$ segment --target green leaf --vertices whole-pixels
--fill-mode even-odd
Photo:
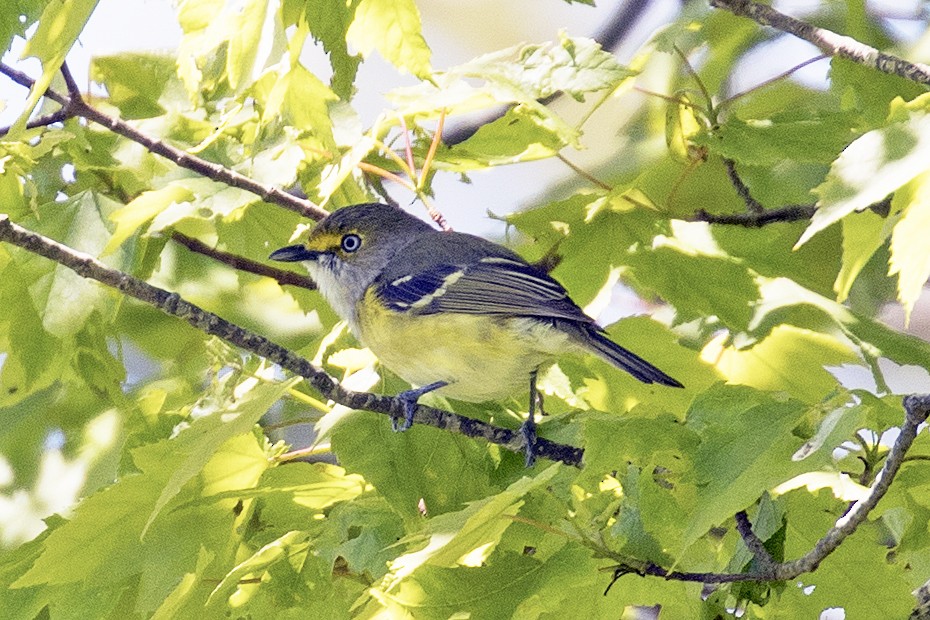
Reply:
[[[115,223],[116,229],[103,251],[104,255],[110,254],[118,248],[141,228],[153,219],[159,214],[173,205],[191,200],[193,196],[191,189],[182,182],[173,182],[161,188],[145,192],[110,215],[110,220]]]
[[[349,28],[353,21],[357,3],[340,0],[285,0],[282,9],[283,18],[286,24],[294,23],[306,24],[312,37],[321,43],[329,57],[333,72],[331,87],[342,100],[349,100],[352,95],[352,88],[361,58],[349,53],[346,36]]]
[[[155,603],[176,585],[176,579],[192,568],[202,545],[215,552],[227,548],[235,498],[206,504],[185,502],[202,493],[208,495],[231,489],[246,489],[255,485],[268,464],[267,457],[248,432],[257,420],[280,396],[287,384],[261,383],[229,405],[195,421],[175,438],[140,447],[132,451],[133,460],[142,473],[122,477],[118,482],[82,501],[73,518],[53,532],[45,541],[43,553],[13,587],[84,582],[90,586],[120,581],[143,572],[143,596]],[[164,510],[172,504],[175,510]]]
[[[523,504],[523,498],[526,494],[547,484],[559,470],[559,464],[554,464],[532,478],[524,477],[510,485],[506,490],[484,499],[472,502],[463,510],[443,514],[429,519],[425,525],[426,545],[417,551],[402,555],[391,562],[391,569],[379,588],[386,592],[391,592],[406,579],[424,566],[450,567],[459,565],[468,566],[478,566],[491,553],[507,529],[513,523],[512,518]]]
[[[402,71],[407,71],[420,78],[428,78],[431,72],[430,61],[431,52],[423,37],[419,11],[412,0],[360,0],[355,10],[354,18],[346,33],[346,40],[357,48],[366,58],[374,50],[378,51],[386,60]]]
[[[280,116],[284,116],[291,125],[303,131],[312,132],[328,149],[336,148],[332,133],[332,125],[328,104],[337,100],[337,96],[314,75],[307,70],[300,64],[296,64],[280,77],[275,83],[268,96],[262,116],[263,122],[267,123]]]
[[[786,588],[780,597],[779,606],[791,610],[795,617],[818,617],[820,613],[829,608],[843,608],[847,618],[908,617],[914,602],[911,592],[914,586],[907,578],[907,570],[884,545],[876,544],[877,528],[867,523],[847,539],[811,573],[795,579],[797,586]],[[798,557],[812,549],[818,540],[843,514],[848,507],[848,503],[836,501],[829,493],[810,494],[803,492],[795,492],[786,496],[788,520],[786,536],[786,558]]]
[[[11,43],[16,35],[26,39],[26,32],[37,20],[46,4],[45,0],[9,0],[6,6],[8,10],[0,11],[0,49],[4,52],[10,49]]]
[[[923,340],[891,329],[879,321],[867,318],[851,311],[845,306],[806,289],[786,278],[760,279],[762,300],[756,307],[752,322],[751,336],[757,338],[762,337],[780,324],[788,324],[818,332],[824,329],[824,318],[828,320],[854,343],[863,355],[872,360],[882,355],[900,364],[912,364],[923,367],[930,367],[930,344]]]
[[[706,242],[707,228],[699,223],[677,226],[674,236],[656,236],[651,247],[632,254],[629,261],[635,281],[653,291],[680,311],[677,320],[684,322],[697,318],[715,316],[734,332],[747,329],[753,313],[752,304],[759,296],[758,286],[752,273],[742,262],[729,257]]]
[[[695,143],[709,147],[714,153],[742,164],[761,166],[773,166],[787,160],[809,163],[831,163],[854,136],[851,129],[852,115],[847,113],[829,113],[813,114],[809,112],[790,112],[762,119],[746,119],[731,118],[712,132],[698,134],[694,139]]]
[[[486,446],[467,438],[420,425],[416,425],[404,433],[392,433],[387,417],[364,412],[353,412],[339,421],[333,430],[332,439],[333,450],[348,472],[359,473],[379,490],[397,512],[406,519],[420,520],[420,502],[429,514],[438,514],[458,509],[463,503],[485,497],[496,489],[489,480],[492,471],[493,463]],[[434,463],[443,463],[442,468],[435,468]]]
[[[392,592],[380,594],[365,610],[367,617],[373,617],[379,613],[397,617],[405,615],[418,618],[441,619],[465,616],[477,618],[500,619],[508,618],[527,619],[543,617],[597,617],[592,614],[605,605],[600,595],[603,589],[599,582],[598,563],[592,560],[588,551],[573,545],[566,545],[560,552],[544,561],[514,553],[507,553],[479,568],[449,568],[426,566]]]
[[[398,550],[394,545],[404,534],[403,523],[397,514],[383,498],[374,494],[368,494],[348,502],[341,503],[328,512],[324,528],[314,539],[315,552],[331,564],[343,558],[350,571],[356,574],[368,574],[374,579],[381,579],[389,569],[389,562],[396,557]]]
[[[214,558],[213,554],[202,548],[198,554],[196,565],[193,571],[185,573],[173,591],[167,595],[162,603],[155,611],[152,620],[170,620],[194,613],[198,606],[202,611],[202,604],[196,594],[200,586],[206,578],[204,573]]]
[[[842,219],[843,249],[842,267],[836,278],[834,285],[838,302],[846,301],[853,284],[858,276],[871,258],[884,244],[901,218],[899,205],[904,191],[896,193],[892,207],[894,215],[887,217],[883,217],[869,210],[863,211],[853,217],[847,217]]]
[[[697,487],[696,503],[682,537],[681,550],[686,549],[712,527],[718,525],[755,501],[766,491],[798,474],[817,469],[831,460],[832,450],[848,438],[849,425],[836,424],[819,446],[800,461],[792,458],[802,444],[793,432],[808,413],[808,409],[798,401],[777,399],[749,388],[721,386],[697,398],[689,414],[687,424],[702,436],[702,441],[694,456],[694,471]]]
[[[534,121],[550,130],[560,141],[577,146],[580,132],[537,101],[562,91],[581,101],[586,93],[613,89],[633,73],[619,64],[593,40],[562,36],[558,43],[517,46],[482,56],[470,62],[433,75],[431,81],[412,87],[395,89],[389,97],[399,108],[398,113],[404,116],[423,115],[436,116],[442,111],[451,114],[471,112],[502,104],[519,103],[540,120]],[[483,84],[475,87],[474,80],[481,80]]]
[[[42,317],[43,327],[48,333],[61,338],[72,335],[81,329],[94,311],[109,319],[113,316],[112,292],[98,283],[80,277],[73,271],[61,265],[55,265],[49,275],[33,283],[30,291]],[[40,207],[41,220],[36,222],[27,221],[25,225],[37,227],[41,223],[41,231],[78,251],[95,257],[99,257],[110,241],[109,218],[119,204],[100,194],[89,192],[81,192],[72,198]],[[122,266],[125,254],[121,253],[102,257],[102,262],[111,267],[118,268]],[[42,258],[42,266],[52,266]]]
[[[355,474],[347,474],[341,467],[319,463],[305,463],[297,462],[267,470],[257,488],[248,492],[232,491],[228,497],[262,498],[262,517],[278,527],[295,530],[307,527],[307,522],[324,518],[326,509],[338,504],[355,500],[365,491],[368,485],[362,477]],[[214,501],[221,496],[206,497],[204,501]]]
[[[261,576],[274,564],[281,561],[286,561],[290,555],[298,553],[306,549],[309,538],[308,532],[291,531],[264,546],[234,567],[211,592],[207,602],[208,605],[224,602],[240,585],[240,581],[249,575]]]
[[[797,246],[802,245],[817,233],[855,211],[860,211],[881,200],[928,169],[930,158],[930,114],[923,112],[911,112],[906,120],[893,123],[865,134],[851,143],[833,164],[825,182],[814,191],[819,195],[818,206],[809,226],[798,241]]]
[[[445,153],[440,152],[437,159],[437,165],[458,172],[463,172],[495,166],[547,158],[554,155],[567,144],[558,134],[555,129],[547,126],[547,119],[541,116],[533,110],[518,106],[506,112],[504,116],[487,124],[482,125],[472,137],[454,146]]]
[[[25,128],[25,124],[39,100],[51,84],[54,77],[59,70],[68,52],[80,34],[97,5],[98,0],[72,0],[63,3],[57,2],[47,3],[39,20],[39,26],[33,35],[27,41],[22,54],[22,58],[35,57],[42,63],[42,74],[36,81],[32,87],[22,113],[14,124],[10,134],[14,135]]]
[[[96,82],[107,86],[108,102],[118,107],[122,118],[128,120],[144,119],[162,115],[166,112],[159,101],[170,83],[176,83],[176,60],[173,56],[150,54],[122,54],[111,56],[99,56],[92,59],[90,70],[90,78]]]
[[[778,325],[762,340],[743,350],[734,346],[721,347],[723,337],[706,345],[702,355],[705,360],[713,360],[716,368],[731,383],[752,386],[762,390],[783,391],[802,401],[812,403],[819,402],[824,394],[837,387],[837,380],[824,367],[858,362],[858,358],[848,345],[832,336],[787,325]]]
[[[232,24],[227,60],[227,77],[231,88],[237,90],[250,78],[257,59],[257,55],[262,48],[260,44],[263,32],[268,25],[272,25],[277,7],[277,3],[266,0],[249,0],[237,4],[237,11]]]
[[[457,68],[450,70],[447,74],[484,79],[494,88],[501,89],[504,98],[518,92],[521,98],[544,99],[562,91],[580,101],[586,93],[614,89],[621,81],[635,74],[617,62],[613,54],[603,50],[597,42],[591,39],[568,37],[562,32],[558,42],[518,46],[484,55]]]
[[[288,381],[276,384],[272,383],[259,384],[218,412],[198,419],[176,437],[172,446],[172,462],[173,470],[167,479],[141,532],[142,538],[165,506],[180,492],[181,488],[202,471],[215,452],[228,440],[251,429],[257,422],[282,395],[300,379],[295,378]],[[137,452],[138,466],[144,470],[150,448],[140,448]],[[255,467],[245,460],[241,465],[245,467]]]
[[[930,246],[927,242],[926,233],[930,228],[930,174],[924,174],[913,181],[914,188],[908,192],[907,201],[903,208],[900,221],[894,225],[891,237],[889,275],[898,275],[898,299],[903,304],[905,312],[905,324],[909,323],[911,313],[930,275]]]
[[[10,255],[0,245],[0,306],[5,309],[0,315],[0,350],[6,354],[0,366],[0,406],[5,407],[14,405],[50,384],[54,379],[64,360],[58,355],[60,341],[46,332],[40,315],[26,285],[29,280]]]

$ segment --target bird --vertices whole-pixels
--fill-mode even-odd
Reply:
[[[680,388],[680,382],[617,343],[571,299],[566,289],[545,271],[504,246],[471,234],[439,230],[395,205],[366,203],[339,208],[318,222],[303,243],[280,248],[268,256],[272,261],[301,262],[334,312],[345,321],[360,343],[369,348],[382,364],[415,387],[397,394],[404,406],[404,420],[393,419],[394,430],[403,431],[411,427],[419,397],[431,392],[466,402],[485,402],[508,398],[529,385],[530,396],[528,417],[521,427],[527,467],[535,463],[537,374],[566,352],[594,354],[642,382]]]

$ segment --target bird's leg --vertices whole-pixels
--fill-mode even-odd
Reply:
[[[535,414],[537,402],[539,395],[536,384],[537,380],[537,370],[533,370],[530,375],[530,392],[528,417],[521,427],[520,432],[524,439],[526,458],[525,462],[527,468],[532,467],[536,459],[536,451],[535,446],[537,437],[536,430]]]
[[[447,385],[447,381],[437,381],[418,388],[407,390],[398,394],[397,398],[403,402],[404,410],[404,420],[400,425],[397,418],[392,417],[392,430],[401,432],[409,429],[412,425],[418,399],[425,394],[431,392]]]

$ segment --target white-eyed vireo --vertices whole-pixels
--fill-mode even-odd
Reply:
[[[506,248],[477,236],[439,230],[396,207],[373,203],[341,208],[319,222],[305,243],[281,248],[270,255],[271,260],[303,262],[327,302],[349,325],[354,334],[388,368],[416,387],[398,395],[405,403],[405,419],[397,431],[410,427],[418,398],[431,390],[463,401],[482,402],[510,396],[530,384],[530,413],[521,430],[526,441],[527,463],[534,461],[536,372],[567,351],[594,353],[643,382],[681,387],[681,383],[609,339],[603,330],[570,299],[565,289],[549,275]]]

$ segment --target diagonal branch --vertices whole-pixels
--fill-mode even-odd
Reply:
[[[736,161],[724,157],[723,162],[727,171],[728,177],[739,195],[745,203],[750,214],[760,215],[766,211],[763,205],[752,196],[748,186],[743,182],[736,169]]]
[[[277,268],[237,255],[213,248],[197,239],[190,237],[174,230],[171,235],[171,239],[193,252],[208,256],[237,270],[272,278],[282,285],[296,286],[310,290],[316,290],[316,286],[310,279],[295,272]]]
[[[840,57],[882,72],[899,76],[921,84],[930,85],[930,66],[919,63],[913,63],[883,52],[849,37],[813,25],[784,14],[768,6],[748,0],[710,0],[711,6],[729,11],[735,15],[749,18],[764,26],[769,26],[793,35],[814,45],[827,55]]]
[[[141,132],[125,121],[102,112],[88,103],[81,95],[67,67],[63,65],[62,69],[71,96],[64,95],[50,88],[43,95],[62,105],[67,117],[82,117],[99,124],[145,147],[151,152],[161,156],[182,167],[214,180],[255,194],[266,202],[292,210],[310,219],[319,220],[329,213],[311,202],[292,195],[280,189],[259,182],[223,166],[198,157]],[[33,88],[35,81],[27,75],[0,62],[0,72],[22,86]]]
[[[396,417],[403,415],[404,407],[400,399],[346,390],[322,370],[303,358],[261,336],[237,326],[184,300],[179,296],[104,265],[94,258],[12,223],[6,215],[0,214],[0,241],[8,242],[62,264],[84,277],[96,280],[186,321],[196,328],[263,357],[304,378],[324,396],[353,409],[363,409]],[[728,583],[742,581],[784,581],[812,571],[864,522],[868,515],[888,490],[917,434],[918,428],[930,415],[930,395],[913,395],[904,398],[905,420],[888,456],[867,497],[857,503],[819,540],[811,551],[795,561],[780,563],[771,562],[744,513],[736,516],[738,530],[755,556],[760,560],[757,570],[746,573],[698,573],[669,570],[651,563],[605,554],[618,560],[615,577],[630,573],[676,580],[707,583]],[[418,404],[414,420],[419,423],[489,441],[512,451],[521,451],[523,444],[521,433]],[[582,449],[538,438],[537,447],[539,456],[580,467],[583,455]]]
[[[777,564],[765,547],[763,541],[761,541],[752,529],[752,525],[745,510],[740,510],[735,516],[736,528],[747,548],[752,554],[759,566],[759,570],[763,572],[767,572],[773,569]]]
[[[924,423],[930,414],[930,394],[906,396],[903,400],[905,417],[898,437],[895,441],[867,497],[859,501],[825,533],[808,553],[794,561],[775,563],[753,531],[750,523],[744,512],[736,513],[737,529],[757,561],[758,567],[753,571],[742,573],[722,573],[671,571],[650,562],[632,560],[603,549],[598,550],[605,555],[619,561],[614,570],[614,580],[626,574],[637,574],[641,576],[653,576],[666,579],[710,584],[715,583],[785,581],[813,571],[851,535],[865,520],[890,487],[916,437],[920,425]]]
[[[325,397],[353,409],[362,409],[399,418],[404,416],[404,402],[396,398],[347,390],[321,369],[285,348],[259,335],[242,328],[181,298],[178,294],[169,292],[107,266],[90,256],[12,223],[7,215],[0,213],[0,239],[47,258],[67,267],[83,277],[96,280],[187,322],[197,329],[261,356],[302,377]],[[487,423],[423,405],[417,405],[414,422],[476,438],[481,438],[515,452],[523,451],[524,441],[520,432],[494,426]],[[538,438],[536,444],[537,456],[579,467],[583,453],[582,449]]]

